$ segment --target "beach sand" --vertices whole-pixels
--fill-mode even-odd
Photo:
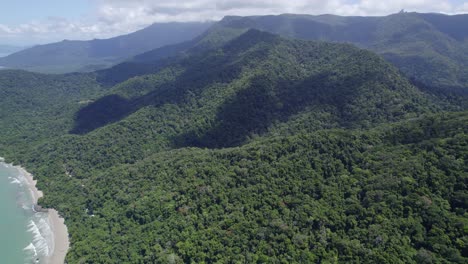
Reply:
[[[64,219],[60,217],[57,211],[52,208],[49,212],[49,220],[51,224],[52,229],[54,233],[54,241],[55,247],[53,252],[48,261],[51,264],[63,264],[65,260],[66,255],[69,248],[69,243],[67,227],[64,223]]]
[[[54,236],[54,249],[51,255],[46,259],[47,263],[52,264],[63,264],[65,261],[65,257],[69,247],[69,243],[67,227],[64,223],[64,219],[60,217],[57,211],[53,209],[48,209],[48,216],[49,220]],[[43,192],[36,188],[36,180],[34,180],[32,175],[23,168],[19,166],[17,167],[20,171],[26,178],[33,198],[33,202],[37,203],[38,199],[43,196]]]

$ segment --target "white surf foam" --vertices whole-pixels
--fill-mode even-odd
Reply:
[[[17,173],[16,177],[7,177],[12,181],[9,183],[13,184],[17,184],[21,186],[24,186],[22,185],[27,184],[27,181],[25,176],[22,171],[18,169],[18,175]]]
[[[32,253],[35,257],[37,256],[37,252],[36,248],[33,243],[30,243],[30,244],[22,250],[27,251],[28,251]]]
[[[17,184],[21,186],[22,185],[21,181],[15,178],[12,178],[10,183],[13,184]]]
[[[52,231],[46,219],[42,218],[39,218],[37,224],[34,220],[30,220],[28,227],[28,231],[33,234],[33,239],[32,243],[35,249],[37,255],[45,256],[49,256],[51,249],[49,243],[50,239],[47,239],[52,235]]]
[[[27,177],[24,171],[10,164],[1,163],[1,165],[7,168],[16,168],[18,172],[8,178],[11,183],[19,186],[17,198],[18,207],[23,208],[30,219],[26,228],[26,231],[32,234],[32,241],[30,244],[23,248],[26,256],[25,262],[29,264],[32,263],[42,263],[42,261],[45,257],[49,257],[53,254],[55,245],[54,237],[52,227],[47,213],[34,213],[32,207],[34,203],[35,196],[33,190],[29,186]]]
[[[22,250],[25,251],[27,256],[26,257],[24,263],[27,264],[36,263],[40,263],[38,254],[36,248],[33,243],[31,243]]]

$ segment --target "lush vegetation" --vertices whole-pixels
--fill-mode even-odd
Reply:
[[[163,149],[186,147],[223,147],[240,145],[260,135],[291,134],[335,127],[358,128],[370,127],[377,123],[395,121],[439,110],[439,106],[433,103],[407,81],[399,75],[396,69],[374,54],[348,45],[286,40],[270,34],[252,30],[220,49],[184,58],[154,74],[135,77],[110,89],[107,95],[83,107],[76,115],[74,128],[69,130],[76,135],[68,135],[41,145],[37,152],[32,154],[33,160],[47,163],[51,160],[57,160],[61,168],[83,177],[97,169],[108,168],[121,163],[133,163]],[[29,155],[18,157],[25,162]]]
[[[421,263],[465,263],[468,257],[467,210],[468,140],[467,134],[468,112],[443,112],[466,108],[465,101],[426,93],[414,86],[393,66],[371,52],[348,45],[285,39],[255,30],[232,30],[225,36],[219,28],[210,32],[179,56],[154,62],[135,60],[98,73],[50,76],[16,71],[0,72],[0,140],[1,152],[8,160],[23,164],[39,179],[38,186],[47,194],[40,202],[43,206],[56,208],[66,219],[72,245],[67,256],[68,263]]]
[[[30,151],[32,146],[40,143],[45,140],[51,140],[56,136],[60,136],[67,133],[74,125],[73,116],[82,106],[98,98],[105,93],[105,88],[98,84],[94,75],[84,74],[52,75],[46,75],[22,71],[4,70],[0,72],[0,147],[1,155],[16,155],[21,156]]]
[[[365,132],[357,130],[324,130],[319,132],[257,140],[241,147],[218,150],[188,148],[160,152],[132,165],[124,165],[82,177],[63,177],[59,168],[52,175],[50,165],[34,167],[34,172],[43,180],[41,186],[49,192],[42,203],[59,209],[67,219],[73,245],[67,259],[72,263],[183,263],[234,263],[238,262],[259,263],[332,263],[336,262],[369,263],[465,263],[467,259],[467,200],[466,193],[468,149],[467,125],[468,113],[431,116],[394,125],[389,125]]]

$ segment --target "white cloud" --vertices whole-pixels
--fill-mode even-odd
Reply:
[[[289,13],[314,14],[328,13],[342,15],[385,15],[397,12],[402,9],[409,11],[428,12],[440,12],[450,14],[468,12],[468,0],[394,0],[390,1],[374,0],[245,0],[174,0],[170,1],[146,0],[93,0],[97,9],[91,11],[87,16],[77,20],[69,20],[64,18],[50,17],[40,21],[33,21],[20,25],[12,26],[0,25],[0,39],[27,39],[37,42],[55,41],[63,38],[78,39],[105,38],[134,31],[155,22],[182,21],[195,21],[218,20],[227,15],[259,15]]]
[[[140,19],[152,19],[158,21],[164,21],[171,20],[184,21],[214,19],[218,19],[226,15],[241,15],[293,13],[321,14],[326,13],[331,13],[341,15],[385,15],[398,12],[402,9],[407,9],[408,11],[431,12],[454,13],[458,11],[463,4],[467,5],[468,1],[452,0],[394,0],[390,1],[374,0],[293,0],[191,0],[165,1],[142,0],[97,0],[100,4],[100,9],[108,11],[100,14],[111,15],[110,13],[130,16],[134,14],[138,14]]]
[[[466,3],[464,3],[457,8],[456,13],[468,13],[468,2]]]

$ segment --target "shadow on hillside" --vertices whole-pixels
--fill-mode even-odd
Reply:
[[[214,127],[201,133],[197,130],[191,131],[173,139],[174,144],[178,147],[195,147],[218,148],[238,146],[245,142],[249,137],[266,133],[270,126],[276,122],[285,122],[292,116],[313,106],[320,111],[330,110],[337,111],[338,115],[343,111],[342,107],[352,100],[357,88],[363,83],[362,79],[351,77],[336,83],[334,76],[326,72],[311,77],[300,82],[293,82],[285,80],[279,81],[262,76],[256,78],[252,81],[250,86],[238,92],[236,96],[220,108],[217,114]],[[344,84],[354,84],[345,86]],[[317,124],[321,123],[317,119]]]
[[[146,106],[159,106],[167,103],[182,104],[188,93],[198,95],[205,88],[210,85],[228,83],[239,77],[244,66],[249,64],[253,61],[261,61],[268,56],[267,50],[263,49],[254,50],[245,55],[244,52],[257,44],[265,41],[270,42],[280,39],[278,37],[267,33],[252,30],[223,46],[223,52],[206,50],[187,57],[174,57],[170,59],[163,59],[151,64],[128,62],[120,64],[110,69],[99,71],[96,76],[98,82],[105,86],[112,86],[136,76],[155,73],[169,64],[175,68],[182,68],[186,71],[173,82],[155,87],[154,91],[137,98],[126,99],[117,95],[109,95],[79,110],[75,117],[75,127],[69,132],[76,134],[85,134],[105,125],[118,121]],[[131,90],[131,86],[125,88]]]
[[[190,65],[186,65],[186,71],[173,82],[165,83],[157,87],[151,92],[139,97],[127,99],[119,95],[114,94],[103,97],[96,101],[82,108],[76,113],[74,127],[70,132],[73,134],[86,134],[100,127],[119,121],[142,108],[148,106],[160,106],[164,104],[180,104],[184,102],[189,94],[198,94],[203,88],[216,83],[226,83],[230,82],[239,76],[242,68],[238,65],[232,64],[223,64],[219,61],[204,60],[205,63],[194,63]],[[132,87],[127,87],[127,89],[132,89]],[[112,74],[117,76],[117,73]]]
[[[117,121],[125,117],[133,111],[133,102],[118,95],[108,95],[84,107],[78,111],[75,117],[75,127],[69,132],[73,134],[85,134],[104,125]]]
[[[165,62],[153,63],[142,63],[124,62],[107,69],[96,71],[96,81],[103,86],[107,87],[111,87],[117,84],[125,81],[131,78],[142,75],[155,73],[163,67]]]
[[[460,111],[468,109],[468,88],[448,86],[443,87],[431,86],[424,83],[414,78],[409,78],[410,82],[421,91],[436,100],[439,105],[443,105],[446,109],[444,110],[455,111]]]

